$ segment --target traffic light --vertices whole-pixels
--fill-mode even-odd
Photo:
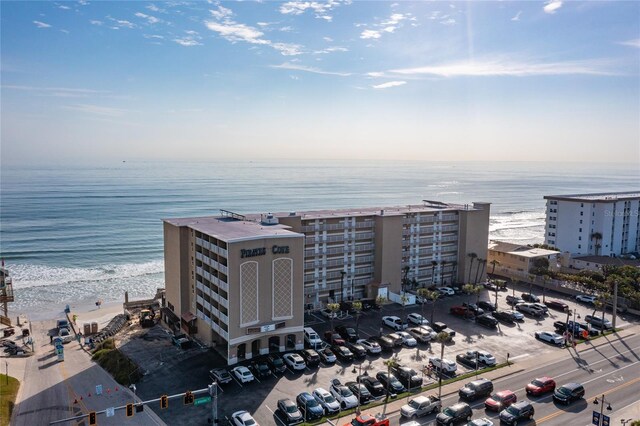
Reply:
[[[161,409],[165,409],[168,408],[168,396],[166,395],[162,395],[161,398],[160,403],[160,407]]]
[[[97,418],[96,413],[97,412],[93,411],[89,413],[89,425],[97,425]]]
[[[187,391],[184,396],[184,403],[185,405],[189,405],[194,403],[194,395],[189,391]]]
[[[134,404],[132,403],[128,403],[126,406],[126,417],[132,417],[134,414]]]

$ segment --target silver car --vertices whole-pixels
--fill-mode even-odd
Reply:
[[[336,413],[340,411],[340,404],[334,396],[324,388],[318,388],[313,391],[312,395],[324,409],[326,415],[331,415]]]

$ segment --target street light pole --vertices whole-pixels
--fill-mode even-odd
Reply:
[[[212,398],[212,422],[215,426],[218,422],[217,411],[217,388],[218,384],[215,380],[210,386],[209,384],[209,391],[210,395]]]
[[[610,402],[605,400],[605,395],[603,394],[600,401],[599,402],[597,397],[596,397],[593,402],[595,405],[600,404],[600,415],[599,419],[598,424],[597,426],[603,425],[603,414],[605,401],[607,404],[607,410],[611,412],[612,408]]]

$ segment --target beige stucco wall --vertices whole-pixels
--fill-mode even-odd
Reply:
[[[402,216],[388,216],[380,215],[375,217],[375,251],[374,274],[374,280],[382,285],[389,283],[389,290],[395,293],[401,292],[402,268]]]
[[[471,281],[475,280],[477,264],[475,259],[472,264],[468,254],[475,253],[479,259],[487,259],[489,236],[489,227],[490,203],[485,203],[475,202],[473,204],[474,210],[460,210],[458,264],[457,273],[459,282],[466,283],[469,278],[469,269],[472,268],[471,273]],[[486,276],[486,269],[491,266],[487,263],[482,276],[478,275],[479,282],[483,281]],[[482,266],[479,271],[482,272]]]
[[[190,251],[189,250],[189,234],[190,230],[186,227],[179,227],[165,222],[163,223],[164,233],[164,248],[165,278],[166,300],[173,305],[175,314],[180,317],[182,313],[190,309],[190,298],[191,288],[189,280],[190,275],[189,262]]]

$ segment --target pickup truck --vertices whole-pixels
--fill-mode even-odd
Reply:
[[[390,422],[388,418],[381,418],[373,416],[366,414],[361,414],[354,419],[349,423],[343,426],[390,426]]]
[[[418,396],[410,400],[406,405],[402,406],[400,411],[402,417],[413,419],[433,413],[439,412],[441,405],[441,401],[436,395],[430,395],[428,396]]]

